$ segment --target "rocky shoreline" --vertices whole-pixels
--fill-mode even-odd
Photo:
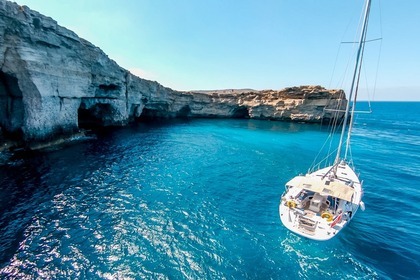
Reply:
[[[335,117],[325,109],[343,109],[347,102],[343,90],[329,90],[319,86],[304,86],[287,88],[282,90],[266,90],[260,91],[248,89],[238,90],[190,91],[177,91],[163,86],[157,82],[143,79],[120,67],[101,50],[71,31],[58,25],[56,21],[26,7],[4,0],[0,0],[0,127],[3,139],[12,140],[18,143],[45,143],[72,136],[85,128],[115,126],[122,126],[145,119],[166,118],[247,118],[286,121],[311,122],[317,123],[329,121]]]

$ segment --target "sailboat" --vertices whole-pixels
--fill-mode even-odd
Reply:
[[[336,154],[331,165],[303,175],[296,176],[286,183],[285,190],[280,199],[279,212],[281,221],[285,227],[294,233],[313,240],[323,241],[331,239],[347,226],[354,217],[359,207],[364,211],[364,204],[362,200],[363,193],[362,184],[352,165],[352,161],[348,158],[358,89],[369,16],[371,4],[371,0],[366,0],[364,6],[364,14],[357,54],[351,86],[349,93],[349,97],[344,114],[341,132]]]

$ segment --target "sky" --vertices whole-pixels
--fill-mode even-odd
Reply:
[[[100,48],[122,67],[143,78],[156,81],[165,86],[178,90],[243,89],[281,89],[286,87],[306,85],[319,85],[329,88],[341,88],[347,91],[349,87],[349,74],[354,66],[355,44],[341,42],[353,42],[358,40],[358,31],[364,0],[206,0],[15,0],[19,5],[24,5],[56,20],[58,24],[67,28]],[[365,50],[364,69],[360,85],[360,99],[374,101],[420,101],[420,0],[373,0],[367,39],[383,39],[368,43]]]

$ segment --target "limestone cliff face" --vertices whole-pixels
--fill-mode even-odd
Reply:
[[[27,140],[48,138],[53,135],[63,133],[71,133],[79,129],[79,120],[83,122],[82,115],[93,124],[110,125],[124,125],[131,119],[140,115],[144,106],[143,97],[155,91],[171,91],[154,82],[146,81],[134,76],[106,56],[99,48],[80,38],[73,32],[57,25],[55,21],[25,7],[6,1],[0,0],[0,124],[4,132]]]
[[[302,86],[287,88],[279,91],[269,90],[258,91],[252,90],[229,90],[186,92],[173,103],[173,110],[178,112],[179,115],[185,115],[193,117],[223,117],[265,119],[287,121],[310,122],[319,122],[328,120],[334,118],[331,112],[323,109],[330,109],[345,108],[346,104],[345,96],[343,90],[328,90],[320,86]]]
[[[346,102],[343,91],[327,90],[318,86],[311,86],[291,88],[280,91],[231,90],[215,91],[179,92],[163,86],[158,83],[139,78],[119,66],[97,47],[79,37],[73,32],[58,25],[56,21],[26,7],[4,0],[0,0],[0,127],[3,134],[28,141],[35,140],[45,140],[60,134],[70,134],[78,131],[80,127],[124,125],[141,117],[241,117],[266,119],[316,122],[332,117],[322,110],[326,107],[344,107]]]

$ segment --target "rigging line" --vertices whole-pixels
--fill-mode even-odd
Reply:
[[[331,74],[330,87],[332,86],[332,81],[333,77],[335,74],[335,72],[337,65],[338,58],[341,52],[341,44],[338,44],[339,46],[337,53],[335,62],[332,75]],[[343,88],[344,81],[348,68],[349,68],[350,60],[348,60],[347,63],[347,65],[344,72],[343,77],[340,84],[340,79],[338,76],[337,88]],[[350,28],[351,25],[354,17],[353,16],[348,20],[347,25],[342,35],[341,41],[343,41]],[[359,18],[359,23],[360,23],[362,18]],[[357,35],[355,35],[355,38],[357,38]]]
[[[372,101],[374,101],[375,96],[376,92],[377,84],[379,69],[380,61],[381,57],[382,41],[379,47],[379,52],[378,57],[376,70],[375,77],[374,88],[373,92]],[[370,101],[369,104],[370,106]]]
[[[360,59],[361,52],[364,46],[363,40],[365,40],[366,36],[367,26],[367,22],[369,15],[371,1],[369,0],[366,3],[365,7],[364,18],[361,31],[360,38],[360,43],[358,49],[356,61],[353,74],[352,83],[349,95],[349,102],[348,102],[346,107],[346,111],[349,112],[350,106],[350,101],[354,92],[354,87],[357,76],[357,70],[359,69]],[[340,142],[339,140],[337,155],[336,154],[335,164],[337,164],[340,160],[341,149],[343,144],[344,136],[345,130],[346,132],[348,118],[349,118],[348,114],[345,114],[342,130],[340,137]],[[348,130],[348,138],[350,135],[351,130]],[[352,119],[350,119],[350,124],[352,123]]]
[[[345,66],[344,72],[343,72],[341,77],[339,78],[342,79],[338,82],[337,87],[339,88],[343,88],[348,86],[345,85],[345,81],[348,76],[348,74],[352,67],[352,62],[354,61],[354,57],[358,55],[357,54],[358,49],[356,45],[353,45],[353,49],[351,50]]]
[[[332,126],[331,124],[329,135],[320,151],[322,151],[327,143],[328,141],[328,149],[326,149],[326,157],[319,162],[318,165],[319,167],[324,161],[324,166],[322,167],[325,167],[331,163],[328,160],[332,158],[332,156],[336,153],[337,149],[337,147],[333,146],[334,139],[335,139],[334,135],[341,126],[342,124],[343,118],[338,118],[339,115],[337,111],[333,114]],[[337,109],[344,101],[344,93],[343,90],[340,94],[340,100],[337,104]]]
[[[349,147],[349,151],[348,151],[350,155],[349,156],[349,160],[347,161],[349,165],[351,165],[354,169],[354,164],[353,159],[352,150],[350,146]]]
[[[332,83],[335,75],[336,69],[338,63],[337,63],[339,59],[339,55],[341,51],[341,45],[340,43],[337,51],[333,69],[329,83],[328,88],[330,88],[332,87]],[[329,125],[330,127],[334,127],[336,118],[338,117],[338,113],[334,114],[332,114],[332,118],[330,118]],[[341,107],[341,100],[337,102],[336,103],[335,108],[338,109]],[[332,96],[330,96],[328,101],[328,105],[332,100]],[[340,93],[339,99],[343,98],[342,97]],[[342,88],[342,86],[337,87],[336,85],[336,88]]]
[[[336,133],[340,126],[344,124],[343,123],[344,119],[341,119],[339,122],[338,116],[338,112],[337,115],[335,119],[334,128],[332,131],[333,134]],[[332,145],[333,144],[331,140],[330,143],[329,151],[331,151]]]
[[[379,38],[367,40],[362,41],[365,43],[367,43],[377,41],[383,40],[382,39],[382,37]],[[360,42],[345,41],[340,43],[343,44],[356,44]]]
[[[336,105],[336,110],[333,114],[332,127],[331,125],[330,132],[330,138],[328,150],[328,154],[332,154],[333,139],[334,140],[333,136],[340,127],[340,125],[342,125],[343,118],[339,119],[340,113],[338,109],[342,107],[344,101],[348,102],[345,99],[345,95],[344,91],[341,91],[340,94],[339,99]]]
[[[331,118],[329,122],[329,127],[328,127],[330,135],[333,131],[336,120],[336,117],[338,117],[334,114],[331,114]],[[338,108],[339,104],[339,102],[336,102],[333,108]]]
[[[367,99],[368,104],[369,112],[372,112],[371,101],[374,101],[375,96],[376,92],[378,77],[380,61],[381,60],[382,40],[383,36],[382,31],[382,18],[381,5],[381,1],[378,1],[379,18],[380,34],[380,38],[378,39],[365,41],[368,42],[380,40],[379,46],[378,57],[376,61],[377,62],[376,67],[373,89],[373,93],[371,97],[370,94],[367,79],[367,75],[365,70],[365,73],[366,85],[368,97],[368,101]]]
[[[366,111],[356,111],[355,109],[354,113],[372,113],[371,102],[370,88],[368,80],[368,75],[365,67],[363,67],[364,78],[365,82],[365,90],[367,94],[368,110]],[[376,80],[375,83],[376,85]],[[376,70],[378,70],[377,68]],[[376,75],[377,77],[377,74]]]
[[[336,68],[337,66],[338,59],[341,48],[341,44],[339,44],[339,48],[338,48],[335,60],[332,74],[330,79],[329,86],[327,87],[331,88],[332,86],[333,76],[334,78]]]
[[[355,113],[365,113],[366,114],[371,113],[371,110],[367,111],[359,111],[355,110]],[[345,112],[345,110],[338,110],[338,112]],[[326,109],[326,111],[332,111],[332,109]]]
[[[322,149],[319,149],[318,153],[315,157],[309,168],[308,173],[311,173],[309,172],[317,166],[317,165],[322,163],[325,159],[322,159],[322,160],[318,162],[318,158],[321,153],[321,151],[322,151],[329,140],[328,139],[332,136],[330,135],[329,135],[321,148]],[[317,162],[319,163],[316,163]]]
[[[364,78],[365,86],[365,90],[367,94],[368,100],[369,110],[370,108],[370,101],[369,103],[370,97],[370,92],[369,88],[368,75],[365,67],[363,67]],[[357,111],[354,112],[357,113]]]
[[[321,160],[316,164],[314,162],[313,165],[309,170],[308,173],[312,173],[312,172],[321,168],[321,165],[323,163],[325,164],[322,167],[326,167],[331,164],[327,162],[330,157],[335,153],[335,150],[330,153],[329,153]]]
[[[347,139],[345,147],[344,159],[347,159],[347,156],[350,144],[351,133],[353,126],[355,109],[356,107],[356,102],[359,89],[359,85],[363,61],[365,46],[366,46],[365,42],[367,34],[367,29],[370,16],[370,0],[367,7],[366,8],[366,15],[363,29],[361,39],[361,43],[359,51],[360,51],[360,59],[357,71],[357,76],[356,87],[354,92],[353,107],[352,105],[351,116],[350,114],[351,120],[348,129],[347,135]]]
[[[376,71],[375,76],[374,87],[373,92],[372,101],[374,101],[376,91],[376,87],[378,78],[379,68],[381,56],[382,42],[382,40],[379,47],[379,52],[378,57]],[[369,103],[369,109],[370,107],[370,101]]]
[[[375,79],[372,100],[373,101],[375,97],[377,81],[378,77],[379,67],[381,57],[382,43],[382,39],[380,42],[378,58],[377,63]],[[383,36],[382,29],[382,16],[381,1],[378,1],[379,11],[379,19],[380,25],[379,23],[380,29],[380,33],[381,37]],[[369,109],[370,107],[371,103],[369,101]]]
[[[337,83],[334,87],[338,88],[343,89],[344,81],[346,78],[351,63],[349,62],[354,61],[350,58],[348,58],[346,67],[344,68],[344,72],[341,77],[339,75],[337,78]],[[336,59],[334,65],[329,87],[332,87],[332,81],[334,77],[336,74],[337,63],[339,60],[340,53],[342,52],[342,48],[340,43],[339,42],[339,47],[337,52]],[[353,17],[351,17],[348,22],[344,31],[342,35],[341,41],[343,41],[350,28],[351,24],[352,26]],[[362,21],[364,15],[360,15],[359,22],[359,28]],[[357,41],[357,34],[355,34],[355,38]],[[357,48],[353,51],[356,52]]]
[[[340,98],[337,105],[336,110],[338,111],[336,111],[334,116],[335,116],[334,128],[333,132],[335,132],[338,128],[339,117],[340,113],[339,110],[342,106],[345,100],[347,102],[344,91],[343,90],[340,94]]]
[[[328,128],[329,132],[328,136],[319,150],[310,167],[308,171],[309,173],[315,170],[317,166],[320,167],[324,162],[324,168],[329,164],[328,159],[331,159],[332,155],[336,153],[336,147],[332,148],[333,144],[334,137],[333,137],[340,125],[339,121],[343,119],[338,118],[339,114],[338,110],[333,110],[333,113],[329,119],[329,123]],[[344,91],[340,91],[339,95],[337,99],[335,99],[335,104],[333,107],[337,108],[341,107],[344,101]],[[323,151],[327,151],[326,155],[323,159],[319,160],[320,155]],[[328,143],[328,150],[326,148]]]

